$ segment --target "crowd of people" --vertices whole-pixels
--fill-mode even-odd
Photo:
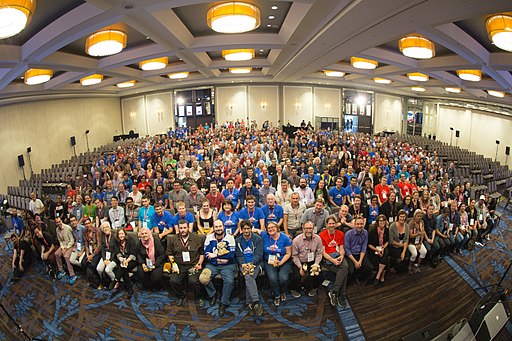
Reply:
[[[471,198],[471,183],[454,183],[454,163],[444,164],[435,151],[427,151],[392,137],[346,134],[328,130],[299,129],[292,137],[268,125],[261,131],[236,122],[221,127],[190,131],[182,127],[163,136],[149,137],[128,143],[83,168],[83,172],[74,178],[69,175],[66,195],[39,199],[34,193],[24,220],[12,209],[14,252],[12,267],[16,277],[21,276],[35,257],[42,260],[51,274],[72,284],[78,279],[75,271],[80,271],[92,287],[118,291],[123,287],[131,298],[134,282],[141,288],[164,287],[177,297],[177,306],[183,305],[188,287],[193,289],[197,304],[202,308],[208,299],[211,305],[218,303],[221,316],[226,312],[235,283],[245,284],[245,298],[252,314],[261,315],[259,276],[266,278],[270,286],[274,305],[279,306],[288,296],[315,295],[327,273],[332,273],[329,296],[332,306],[345,307],[347,285],[383,285],[387,272],[417,274],[426,261],[435,268],[445,255],[484,244],[495,225],[496,203],[487,195]],[[44,222],[43,216],[54,221],[57,226],[54,234]],[[223,284],[220,298],[215,285]]]

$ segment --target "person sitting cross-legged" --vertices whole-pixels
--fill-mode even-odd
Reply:
[[[224,316],[227,308],[234,285],[234,281],[236,273],[235,254],[235,240],[233,236],[225,233],[225,229],[221,219],[214,221],[214,233],[207,236],[204,245],[204,252],[208,261],[199,278],[200,282],[204,285],[210,301],[210,306],[216,305],[217,299],[217,295],[216,290],[212,281],[213,277],[220,273],[222,277],[223,284],[221,300],[219,306],[219,316]]]
[[[344,242],[346,257],[348,257],[349,273],[350,277],[353,273],[355,276],[356,283],[360,281],[366,281],[373,270],[373,266],[366,255],[368,240],[368,233],[364,228],[365,222],[363,217],[358,216],[354,219],[355,227],[346,232]]]

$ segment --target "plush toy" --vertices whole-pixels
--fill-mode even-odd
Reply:
[[[245,267],[242,268],[242,273],[245,277],[245,275],[250,275],[250,276],[254,275],[254,274],[255,265],[251,263],[247,263]]]
[[[174,273],[179,274],[180,272],[179,268],[177,263],[173,262],[172,264],[171,262],[172,269],[171,267],[171,272]]]
[[[319,275],[321,270],[320,265],[316,264],[312,264],[314,265],[311,265],[310,272],[310,276],[317,276]]]
[[[229,253],[228,249],[227,251],[227,246],[226,242],[222,241],[217,244],[217,252],[218,256],[222,256]]]
[[[163,272],[166,273],[170,273],[171,271],[172,266],[170,262],[168,262],[164,264],[163,268]]]

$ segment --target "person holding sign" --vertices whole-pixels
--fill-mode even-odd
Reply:
[[[141,282],[142,286],[148,288],[153,286],[158,287],[161,283],[163,275],[163,266],[165,259],[165,251],[160,241],[158,238],[154,238],[149,228],[144,227],[139,231],[140,243],[137,251],[138,269],[138,277]]]
[[[177,270],[172,271],[170,275],[170,287],[177,297],[176,305],[180,307],[184,304],[187,285],[193,288],[196,301],[200,307],[204,307],[204,294],[201,286],[199,282],[199,276],[204,260],[204,237],[194,233],[190,233],[187,220],[179,220],[177,234],[171,236],[167,245],[166,254],[170,263],[177,265]]]
[[[264,268],[274,295],[274,306],[280,306],[281,301],[286,301],[286,295],[289,285],[289,281],[290,269],[292,265],[290,261],[291,255],[291,239],[285,234],[280,232],[276,223],[270,222],[267,226],[267,231],[261,231],[260,234],[263,239],[264,253]]]
[[[320,282],[319,270],[323,255],[323,250],[322,241],[320,237],[314,233],[314,224],[310,221],[306,221],[303,225],[303,233],[294,238],[292,244],[292,259],[294,266],[292,269],[291,294],[298,299],[301,295],[300,291],[303,287],[308,296],[312,297],[316,296]]]

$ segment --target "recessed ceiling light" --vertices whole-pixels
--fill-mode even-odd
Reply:
[[[500,91],[491,90],[487,90],[487,92],[490,96],[502,98],[505,96],[505,93]]]
[[[422,92],[426,91],[426,89],[422,87],[416,86],[411,87],[411,91]]]
[[[478,82],[479,81],[482,79],[482,75],[481,70],[457,70],[457,75],[462,79],[468,81]]]
[[[412,73],[408,73],[407,75],[410,80],[424,82],[429,80],[429,76],[419,72],[416,72]]]
[[[267,24],[267,27],[271,27],[272,25],[271,24]]]
[[[275,6],[271,6],[272,11],[273,10],[277,10],[278,8],[278,6],[274,5]]]
[[[375,83],[384,84],[390,84],[392,81],[388,79],[378,77],[374,77],[373,79]]]
[[[258,51],[262,52],[265,50],[261,49]]]
[[[461,92],[461,88],[455,87],[447,87],[444,89],[448,92],[453,93],[459,93]]]
[[[271,20],[275,19],[275,16],[271,15],[267,18]]]
[[[207,13],[207,23],[210,28],[219,33],[241,33],[251,31],[260,26],[260,11],[258,7],[252,4],[241,2],[233,1],[231,2],[227,2],[215,5],[210,8]]]
[[[328,70],[324,70],[324,74],[329,77],[342,77],[346,74],[344,72],[340,71]]]
[[[435,46],[433,42],[426,38],[418,34],[413,34],[405,37],[399,40],[399,49],[405,56],[418,59],[427,59],[431,58],[435,56]]]

